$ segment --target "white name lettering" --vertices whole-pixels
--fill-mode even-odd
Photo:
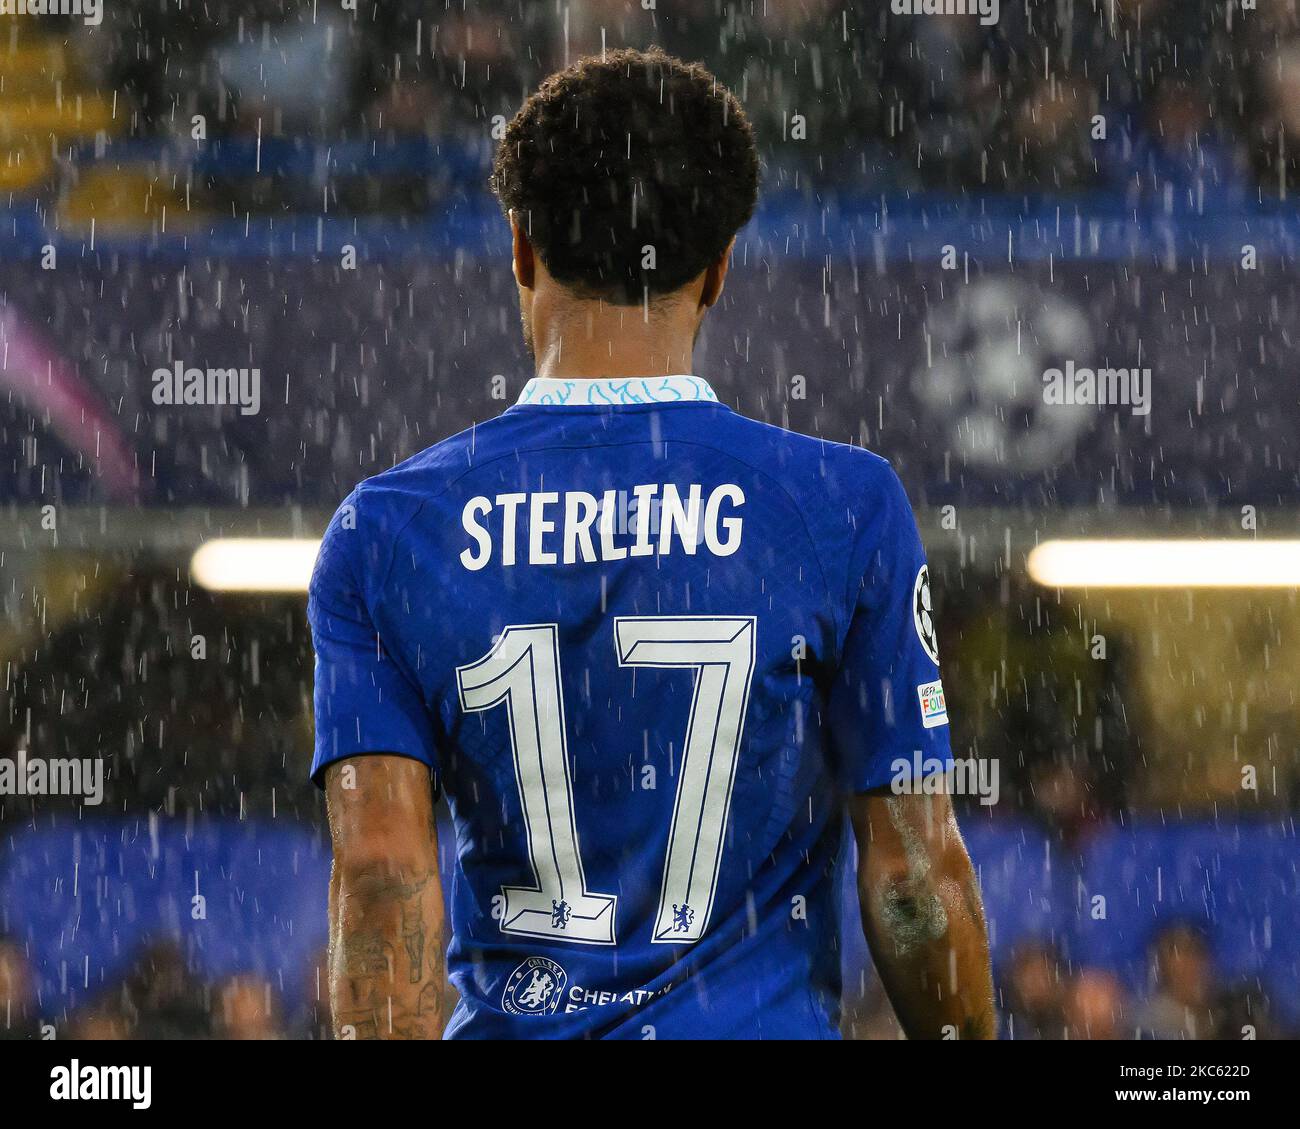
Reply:
[[[478,572],[496,559],[502,566],[594,563],[677,553],[696,555],[701,546],[713,556],[726,557],[738,552],[743,534],[743,519],[737,511],[746,503],[743,490],[735,484],[721,484],[706,495],[700,483],[681,487],[671,484],[639,484],[629,491],[609,489],[599,497],[586,491],[515,493],[471,497],[463,506],[462,525],[470,543],[459,555],[465,569]],[[520,520],[526,520],[526,530],[519,530]]]

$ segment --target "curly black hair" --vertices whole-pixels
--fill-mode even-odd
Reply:
[[[619,50],[583,59],[547,78],[508,125],[495,157],[491,185],[506,212],[514,211],[547,270],[557,281],[584,296],[627,306],[678,290],[716,261],[753,213],[758,194],[759,158],[751,126],[737,99],[704,66],[686,63],[656,48],[649,51]]]

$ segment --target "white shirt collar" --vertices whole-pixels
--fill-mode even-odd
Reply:
[[[535,377],[529,380],[517,401],[517,405],[569,406],[574,407],[610,407],[656,403],[699,402],[717,402],[718,398],[706,380],[692,375],[673,375],[662,377],[640,378],[561,379]]]

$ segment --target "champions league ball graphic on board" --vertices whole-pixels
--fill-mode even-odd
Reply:
[[[1078,404],[1046,404],[1044,398],[1044,372],[1068,359],[1082,360],[1092,354],[1093,334],[1087,318],[1076,303],[1012,279],[991,277],[958,288],[954,295],[931,308],[926,324],[927,357],[912,372],[911,387],[930,421],[941,429],[949,449],[968,465],[982,470],[1027,473],[1046,470],[1069,458],[1079,438],[1095,425],[1098,417],[1094,407]]]

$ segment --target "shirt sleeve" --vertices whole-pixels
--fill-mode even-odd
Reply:
[[[941,683],[928,568],[913,513],[900,480],[889,466],[881,464],[880,486],[871,492],[866,513],[859,518],[859,537],[850,564],[850,616],[838,669],[829,695],[828,712],[833,752],[846,785],[857,793],[890,786],[904,792],[910,783],[949,769],[952,762],[946,706]]]
[[[436,771],[435,749],[431,719],[418,686],[385,647],[367,601],[362,562],[369,562],[375,580],[387,557],[380,546],[360,530],[355,491],[337,511],[324,537],[309,587],[308,614],[315,652],[315,745],[311,773],[313,781],[322,788],[325,767],[350,756],[381,753],[412,757]]]

